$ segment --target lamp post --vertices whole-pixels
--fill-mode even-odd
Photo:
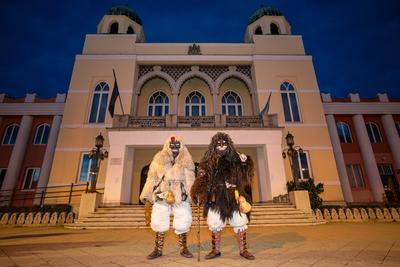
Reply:
[[[299,172],[298,167],[299,167],[298,162],[295,167],[294,164],[293,160],[297,161],[298,155],[303,153],[303,149],[299,146],[294,146],[294,137],[289,131],[285,137],[288,148],[283,150],[282,155],[282,156],[285,160],[286,156],[288,156],[292,174],[294,182],[295,182],[295,189],[299,188],[298,187],[299,178],[298,176]]]
[[[101,160],[103,160],[108,157],[108,151],[102,148],[104,143],[104,137],[100,134],[96,137],[95,141],[95,145],[96,147],[92,149],[89,153],[89,158],[91,159],[90,174],[90,183],[89,192],[96,192],[96,186]]]

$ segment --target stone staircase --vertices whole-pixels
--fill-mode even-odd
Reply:
[[[150,228],[146,225],[145,214],[145,207],[141,205],[123,205],[125,206],[109,207],[100,207],[88,217],[78,219],[74,223],[65,225],[66,228],[75,229],[115,229],[134,228],[138,229],[143,228]],[[323,222],[317,222],[312,214],[308,214],[296,209],[293,205],[287,204],[263,203],[252,203],[251,220],[249,224],[250,227],[265,226],[282,226],[305,225],[313,225],[320,224]],[[196,227],[198,218],[197,206],[192,206],[193,220],[192,227]],[[202,227],[206,227],[206,222],[200,215],[200,224]],[[202,216],[202,209],[199,210]]]

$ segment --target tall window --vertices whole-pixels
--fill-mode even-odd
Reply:
[[[100,82],[95,88],[92,100],[92,104],[91,109],[89,121],[91,123],[102,123],[105,121],[105,117],[107,108],[108,97],[109,93],[109,86],[108,84],[104,82]]]
[[[303,151],[303,153],[297,153],[297,155],[292,157],[292,161],[295,174],[295,176],[300,178],[301,179],[307,179],[311,178],[311,174],[309,161],[308,154],[307,152]]]
[[[113,22],[115,23],[111,24],[110,29],[110,34],[118,34],[118,30],[119,26],[117,22]]]
[[[400,135],[400,121],[396,121],[395,124],[399,137]]]
[[[350,129],[348,124],[344,122],[339,122],[336,124],[339,137],[341,143],[352,143],[352,139]]]
[[[292,84],[288,82],[283,82],[280,87],[281,95],[284,111],[285,121],[288,122],[300,122],[300,115],[297,100],[296,93]]]
[[[151,96],[149,100],[148,109],[148,116],[164,116],[169,113],[169,101],[168,96],[164,93],[160,91],[158,91]]]
[[[372,122],[367,122],[366,125],[367,130],[369,138],[371,143],[382,143],[382,137],[380,132],[379,129],[378,125]]]
[[[206,108],[205,99],[203,95],[197,91],[193,91],[186,97],[185,102],[185,116],[205,116],[206,114]]]
[[[4,181],[7,169],[3,168],[0,168],[0,190],[2,187],[2,185]]]
[[[90,168],[92,163],[92,159],[89,158],[89,154],[87,153],[83,153],[85,154],[82,154],[81,166],[80,170],[79,181],[77,182],[85,182],[89,181],[92,176],[92,175],[90,172]]]
[[[11,124],[13,125],[9,125],[6,129],[3,137],[2,144],[8,145],[12,145],[15,144],[19,128],[19,125],[15,124]]]
[[[49,124],[42,124],[37,127],[34,142],[34,144],[37,145],[47,144],[48,136],[49,136],[50,128]]]
[[[278,35],[280,34],[279,29],[279,28],[275,23],[271,23],[270,25],[270,29],[271,35]]]
[[[356,188],[364,188],[365,186],[365,184],[361,169],[361,167],[359,164],[356,164],[352,165],[346,165],[346,168],[349,180],[351,187]]]
[[[242,116],[243,112],[242,111],[242,102],[240,97],[236,93],[232,91],[228,91],[223,95],[222,100],[222,113],[225,114],[229,116]]]
[[[40,168],[28,168],[26,171],[23,187],[24,190],[35,189],[38,183],[40,174]]]
[[[262,35],[263,34],[262,29],[259,25],[256,29],[254,34],[257,35]]]

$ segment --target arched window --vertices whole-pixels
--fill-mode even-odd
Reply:
[[[382,143],[382,137],[380,132],[379,129],[378,125],[372,122],[367,122],[366,125],[367,130],[369,138],[371,143]]]
[[[119,24],[116,22],[115,22],[111,24],[110,29],[110,34],[118,34],[118,32]]]
[[[279,28],[275,23],[271,23],[270,25],[270,29],[271,35],[278,35],[280,34],[279,29]]]
[[[222,113],[227,115],[230,116],[242,116],[242,103],[241,99],[236,93],[232,91],[228,91],[223,95],[222,100]]]
[[[337,122],[337,124],[336,124],[339,137],[341,143],[352,143],[352,141],[351,132],[348,124],[344,122]]]
[[[105,120],[106,111],[107,107],[109,91],[109,86],[108,84],[104,82],[100,82],[95,88],[92,100],[91,112],[90,113],[89,123],[103,123]]]
[[[134,34],[134,31],[132,27],[130,25],[127,30],[127,34]]]
[[[205,99],[203,95],[197,91],[193,91],[186,97],[185,102],[185,116],[205,116],[206,114],[206,108]]]
[[[300,115],[297,100],[296,93],[294,89],[293,85],[288,82],[283,82],[280,88],[281,92],[281,96],[284,110],[285,121],[288,122],[300,122]]]
[[[2,140],[2,144],[9,145],[14,145],[16,141],[17,136],[19,128],[19,125],[15,124],[11,124],[13,125],[9,125],[6,129]]]
[[[164,116],[169,113],[169,101],[168,96],[164,93],[160,91],[158,91],[151,96],[149,100],[148,109],[148,116]]]
[[[36,145],[40,145],[47,144],[50,128],[49,124],[45,124],[42,124],[37,127],[35,136],[34,140],[34,144]]]
[[[263,34],[262,29],[260,26],[258,26],[255,31],[254,34],[257,35],[262,35]]]

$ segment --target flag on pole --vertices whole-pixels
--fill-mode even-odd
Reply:
[[[269,96],[266,104],[262,111],[260,113],[261,116],[268,114],[270,105],[270,101],[272,93],[272,91]]]
[[[115,103],[117,99],[120,95],[119,96],[119,91],[116,77],[114,69],[113,70],[114,77],[115,79],[114,86],[111,97],[108,109],[112,118],[113,118],[114,115]]]

